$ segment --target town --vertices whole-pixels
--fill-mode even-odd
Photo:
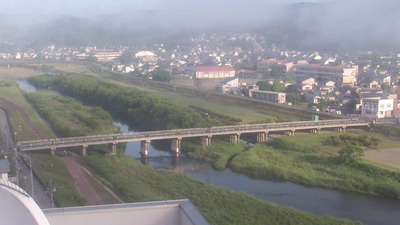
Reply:
[[[267,41],[263,36],[253,33],[208,33],[190,38],[189,44],[176,45],[156,44],[146,47],[81,47],[59,47],[51,45],[39,51],[31,49],[14,52],[0,52],[0,60],[34,60],[74,62],[90,62],[100,64],[102,68],[129,76],[158,81],[171,82],[181,85],[189,84],[199,88],[211,90],[306,108],[310,110],[349,115],[357,117],[374,119],[391,118],[399,118],[399,101],[397,96],[400,77],[400,53],[394,52],[376,52],[370,51],[354,53],[310,52],[304,52],[285,49]],[[13,42],[2,40],[0,44],[12,46]]]

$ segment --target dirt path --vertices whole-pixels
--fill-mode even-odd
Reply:
[[[61,155],[61,158],[67,167],[69,172],[73,178],[74,181],[80,195],[86,200],[88,206],[89,205],[95,205],[104,204],[106,203],[102,200],[101,196],[99,196],[94,188],[90,182],[88,175],[87,175],[82,167],[82,162],[79,162],[83,159],[79,159],[79,156],[69,153],[70,154]]]
[[[396,148],[394,148],[378,150],[371,150],[365,151],[365,155],[364,159],[379,163],[396,168],[400,168],[400,147]]]

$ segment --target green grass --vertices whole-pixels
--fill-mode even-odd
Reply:
[[[6,87],[0,87],[0,96],[10,103],[7,103],[0,100],[0,103],[8,112],[12,126],[17,133],[17,139],[21,141],[26,140],[43,139],[38,133],[39,131],[46,136],[50,138],[55,137],[53,133],[46,123],[41,119],[33,108],[26,100],[22,94],[21,94],[14,83],[10,86]],[[20,108],[28,116],[26,121],[23,116],[16,108]],[[28,125],[28,123],[32,123],[37,130],[32,129],[32,126]]]
[[[50,123],[57,134],[62,137],[75,136],[80,136],[100,134],[116,133],[119,132],[119,128],[113,125],[110,114],[98,107],[90,107],[82,105],[81,103],[71,98],[64,97],[53,93],[45,92],[36,92],[28,95],[29,99],[42,116],[44,118]]]
[[[282,136],[281,138],[288,141],[307,147],[326,153],[330,155],[337,155],[337,152],[342,148],[339,146],[324,145],[323,140],[331,136],[338,136],[345,133],[334,132],[328,131],[324,131],[319,134],[301,133],[297,132],[294,136]],[[377,148],[380,149],[391,148],[400,146],[400,142],[392,140],[385,136],[369,132],[365,130],[359,129],[349,129],[346,133],[359,136],[364,135],[372,137],[379,138],[381,141]]]
[[[230,166],[235,171],[262,178],[279,178],[298,183],[338,189],[349,191],[378,195],[393,198],[400,198],[400,171],[387,170],[381,167],[377,167],[365,162],[350,164],[345,164],[337,157],[329,156],[300,145],[288,142],[291,149],[277,149],[272,147],[265,143],[256,145],[247,151],[239,154],[232,160]]]
[[[47,186],[48,181],[52,179],[54,187],[56,187],[56,192],[54,192],[54,198],[61,207],[65,207],[81,205],[85,205],[85,201],[79,194],[76,188],[72,178],[63,162],[59,157],[46,154],[33,154],[32,158],[35,163],[34,170],[35,174],[39,179],[44,186]]]
[[[194,151],[187,153],[187,156],[192,158],[199,159],[203,159],[211,161],[213,167],[217,169],[224,169],[228,164],[230,159],[241,152],[247,147],[242,141],[238,144],[234,144],[226,142],[218,141],[213,141],[212,146],[203,147],[199,146],[195,147]]]
[[[91,156],[87,157],[89,164],[101,175],[108,180],[132,202],[141,201],[163,200],[172,199],[189,199],[208,221],[212,225],[216,224],[220,225],[229,224],[253,224],[251,225],[277,224],[357,224],[354,222],[341,220],[328,216],[315,216],[309,213],[287,207],[280,206],[257,199],[247,194],[233,191],[223,188],[214,186],[190,177],[186,175],[170,171],[162,170],[157,170],[140,164],[130,157],[122,155],[118,155],[113,157],[103,156]]]

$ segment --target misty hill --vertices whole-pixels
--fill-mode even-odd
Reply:
[[[128,10],[121,13],[102,14],[86,16],[62,16],[35,23],[31,23],[24,27],[20,24],[12,24],[10,17],[0,17],[9,19],[0,21],[0,37],[6,37],[20,43],[31,43],[29,47],[40,48],[49,44],[54,44],[58,46],[88,46],[93,45],[106,47],[112,45],[145,45],[153,42],[172,44],[187,41],[189,36],[203,32],[255,32],[265,35],[270,42],[298,50],[372,50],[399,49],[400,31],[397,27],[400,22],[400,1],[390,0],[375,1],[343,0],[319,3],[295,3],[287,5],[273,5],[254,0],[248,2],[226,5],[221,4],[215,5],[197,2],[195,6],[185,3],[181,8],[165,3],[168,7],[150,10]]]

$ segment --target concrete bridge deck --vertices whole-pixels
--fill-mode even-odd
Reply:
[[[181,138],[198,137],[208,138],[201,144],[208,145],[211,143],[211,137],[218,135],[233,135],[232,142],[237,142],[241,134],[250,133],[257,133],[262,135],[256,139],[259,141],[266,141],[266,136],[268,132],[281,131],[287,132],[288,135],[293,135],[296,130],[309,130],[313,133],[317,133],[322,129],[334,128],[343,131],[348,127],[361,127],[370,125],[369,121],[354,119],[345,119],[343,120],[304,121],[279,123],[259,124],[255,124],[228,126],[205,128],[198,128],[167,130],[142,132],[114,134],[76,137],[39,140],[18,142],[17,146],[20,151],[28,151],[50,149],[54,152],[55,149],[71,147],[83,147],[86,155],[86,147],[90,145],[109,144],[111,150],[115,155],[115,145],[119,143],[123,143],[135,141],[140,141],[145,144],[142,148],[142,152],[147,151],[146,142],[147,144],[154,140],[161,140],[168,139],[177,140],[180,142],[173,144],[173,151],[179,151]]]

